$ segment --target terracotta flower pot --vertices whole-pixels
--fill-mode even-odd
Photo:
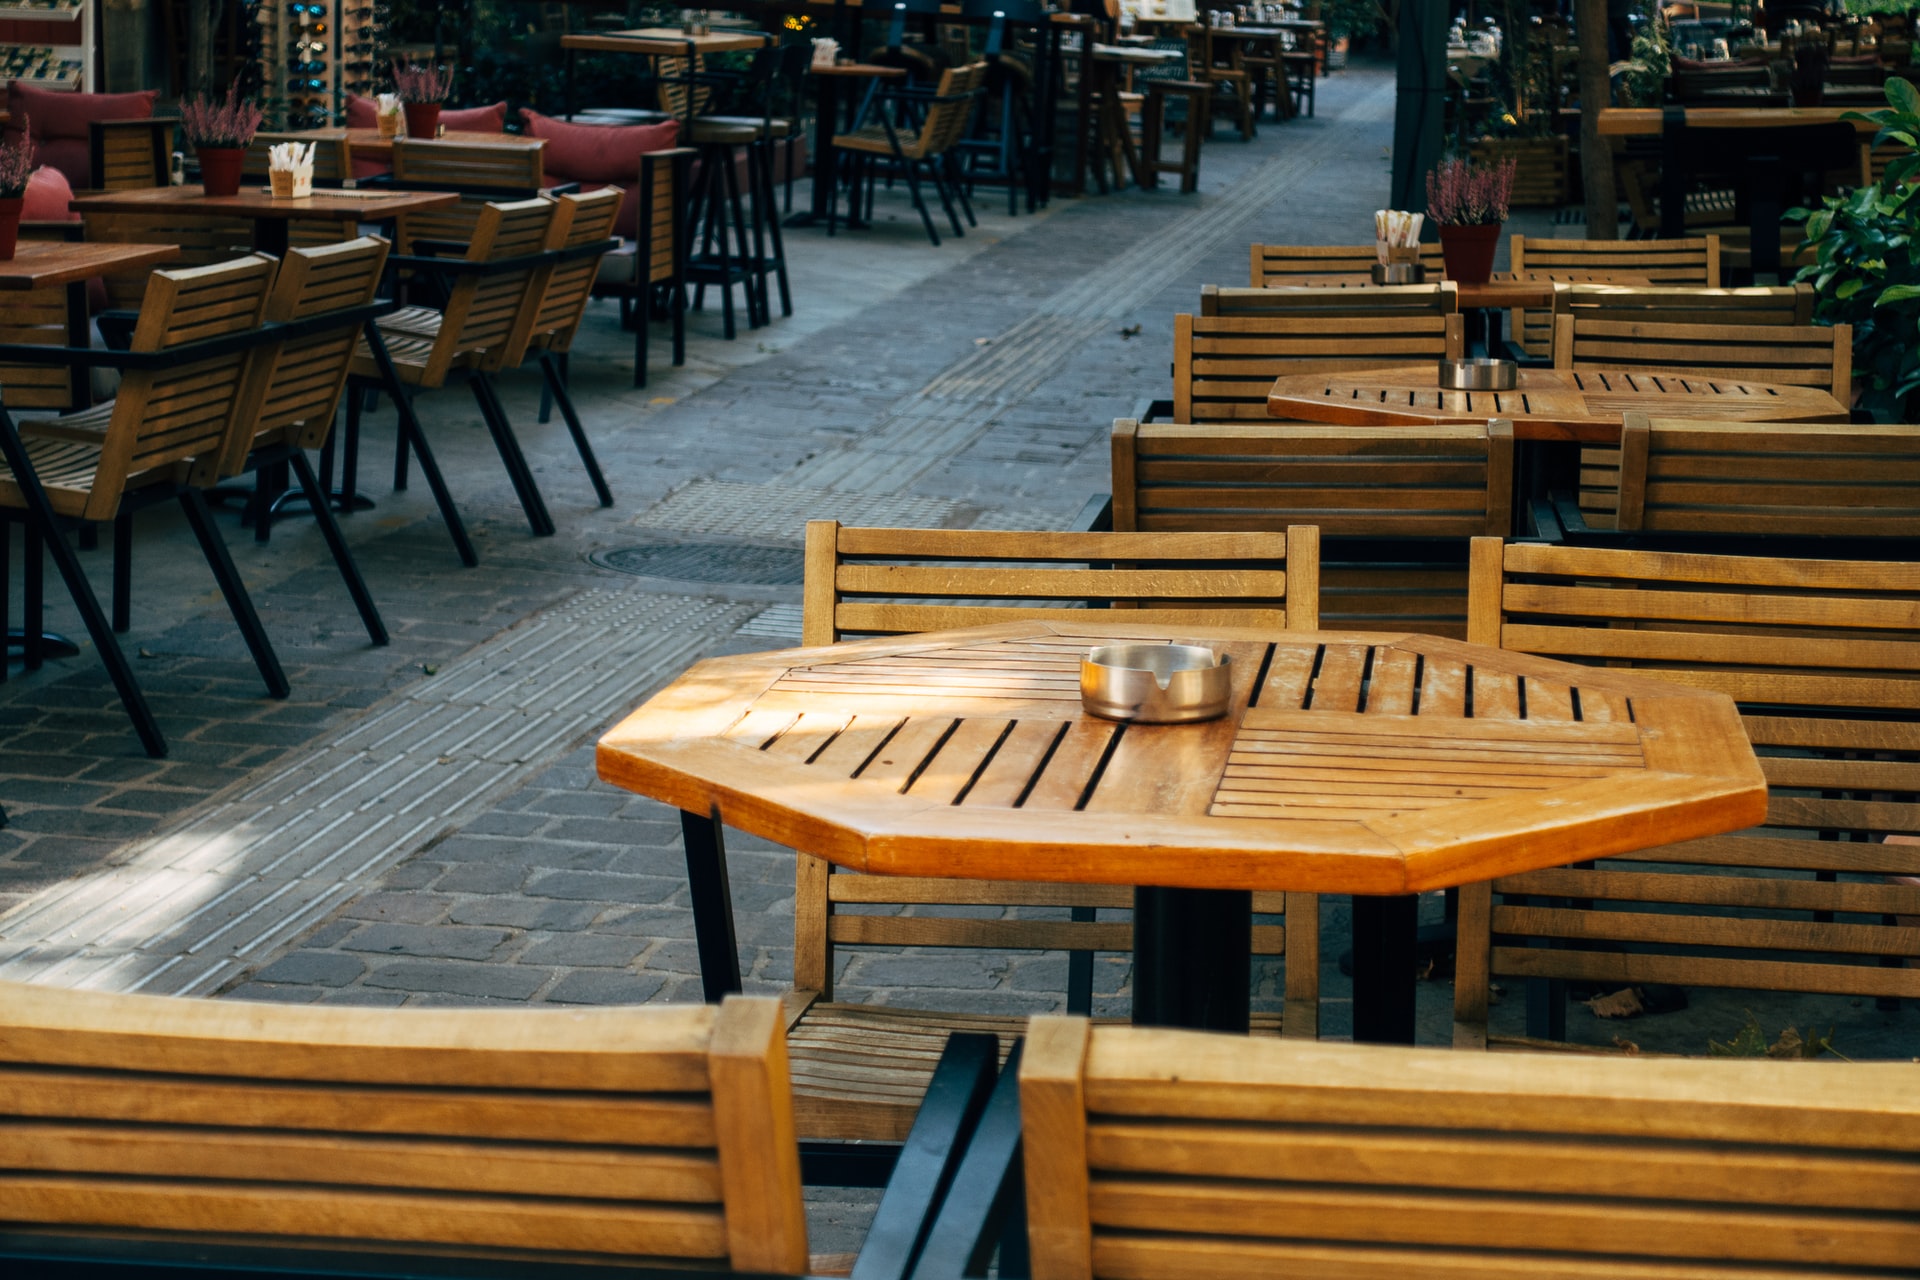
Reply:
[[[406,136],[413,139],[431,139],[437,136],[439,117],[442,107],[441,103],[423,103],[407,102],[402,104],[406,125]]]
[[[0,198],[0,261],[11,261],[15,255],[18,232],[24,200],[21,196]]]
[[[1489,223],[1477,225],[1440,226],[1438,230],[1448,278],[1456,283],[1467,284],[1486,283],[1489,279],[1503,224]]]
[[[237,194],[240,185],[246,149],[223,147],[202,147],[196,149],[204,190],[209,196],[231,196]]]

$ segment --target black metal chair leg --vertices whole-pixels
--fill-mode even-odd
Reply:
[[[641,286],[641,299],[637,309],[637,322],[635,326],[634,369],[634,386],[639,389],[647,386],[648,374],[647,364],[649,341],[648,329],[651,321],[653,285],[649,283]],[[643,272],[648,269],[641,264],[635,270]]]
[[[370,321],[363,329],[372,355],[381,372],[387,392],[395,400],[400,434],[407,439],[425,477],[463,564],[470,568],[478,565],[478,558],[426,440],[425,435],[376,325]],[[350,414],[348,437],[343,446],[343,487],[350,507],[353,484],[352,460],[357,456],[357,418]]]
[[[30,523],[27,530],[23,581],[26,630],[24,655],[27,670],[36,671],[41,667],[45,655],[44,636],[44,558],[43,541],[50,540],[66,546],[58,530],[49,522],[49,533],[44,536],[39,528]]]
[[[766,185],[765,193],[766,207],[768,211],[767,225],[783,317],[790,317],[793,313],[790,286],[785,255],[781,219],[773,214],[775,198],[772,167],[770,162],[763,167],[763,175]]]
[[[406,490],[409,478],[409,449],[406,435],[397,433],[396,437],[393,482],[393,489],[397,492]]]
[[[113,524],[112,574],[111,593],[112,626],[116,633],[125,634],[130,628],[131,562],[132,550],[132,513],[124,509],[116,514]]]
[[[940,241],[928,208],[923,198],[917,171],[917,166],[901,157],[913,203],[922,218],[924,227],[933,245],[938,248]],[[956,230],[959,225],[955,219]]]
[[[8,678],[8,652],[12,645],[12,636],[10,611],[11,571],[11,521],[4,513],[0,513],[0,644],[5,644],[7,648],[0,648],[0,683],[5,683]]]
[[[388,645],[388,634],[382,619],[339,527],[325,491],[314,474],[303,452],[294,450],[288,460],[292,470],[308,500],[316,521],[366,628],[373,646]]]
[[[672,364],[676,367],[684,367],[686,346],[685,339],[685,320],[687,308],[684,282],[676,282],[672,287],[672,295],[670,303],[673,347]]]
[[[479,404],[500,455],[535,536],[552,536],[555,527],[537,487],[533,474],[489,379],[482,373],[475,372],[468,381]]]
[[[558,404],[575,446],[602,507],[614,506],[613,497],[551,353],[543,351],[539,357],[539,363],[548,389]]]
[[[288,697],[290,687],[268,637],[201,493],[197,488],[186,486],[179,491],[179,499],[211,569],[271,696],[277,698]]]
[[[165,741],[73,550],[60,537],[54,514],[10,416],[0,408],[0,448],[26,503],[29,528],[40,533],[49,551],[145,750],[153,758],[163,757],[168,753]],[[30,653],[38,647],[29,635]]]

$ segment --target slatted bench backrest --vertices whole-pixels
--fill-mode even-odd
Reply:
[[[1598,864],[1534,872],[1461,889],[1455,1039],[1464,1045],[1484,1042],[1488,977],[1562,978],[1621,985],[1660,983],[1920,998],[1920,969],[1899,968],[1899,958],[1920,955],[1920,929],[1894,920],[1920,915],[1920,884],[1886,883],[1886,876],[1920,876],[1920,847],[1884,841],[1920,832],[1920,566],[1910,562],[1823,561],[1526,545],[1481,538],[1473,548],[1469,640],[1557,659],[1635,669],[1650,677],[1730,694],[1738,703],[1772,792],[1767,823],[1749,831],[1615,856]]]
[[[1770,1276],[1829,1267],[1879,1276],[1906,1273],[1920,1254],[1920,1105],[1909,1065],[1573,1058],[1547,1054],[1465,1055],[1445,1050],[1286,1041],[1107,1025],[1049,1015],[1032,1020],[1018,1076],[1034,1280],[1117,1280],[1121,1277],[1389,1276],[1425,1280],[1464,1276]]]
[[[1718,287],[1721,279],[1719,237],[1714,235],[1660,240],[1565,240],[1530,238],[1515,234],[1509,243],[1511,269],[1516,275],[1567,278],[1577,275],[1586,281],[1618,280],[1658,286]],[[1511,330],[1527,354],[1545,357],[1553,353],[1553,308],[1515,309],[1511,315]]]
[[[1299,282],[1255,288],[1243,288],[1203,285],[1200,310],[1202,317],[1252,315],[1451,315],[1458,312],[1458,287],[1453,282],[1400,286],[1377,286],[1355,283],[1349,287],[1324,277],[1301,277]]]
[[[1176,317],[1173,371],[1175,421],[1184,423],[1247,420],[1272,422],[1266,402],[1274,380],[1280,376],[1425,364],[1464,354],[1464,321],[1460,315],[1424,313],[1327,314]]]
[[[618,1009],[394,1010],[149,997],[0,984],[0,1107],[8,1139],[0,1147],[0,1221],[37,1227],[236,1237],[311,1249],[316,1240],[349,1247],[497,1249],[557,1254],[693,1260],[785,1273],[805,1270],[807,1251],[781,1013],[775,1000]]]
[[[1331,246],[1272,245],[1255,243],[1251,247],[1250,285],[1259,288],[1292,283],[1289,277],[1351,275],[1358,282],[1370,282],[1371,267],[1380,260],[1374,244]],[[1444,275],[1444,257],[1438,243],[1420,245],[1418,260],[1426,269],[1428,281],[1437,281]]]

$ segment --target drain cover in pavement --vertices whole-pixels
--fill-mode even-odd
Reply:
[[[799,585],[803,581],[804,555],[800,549],[730,544],[677,543],[642,545],[595,552],[589,558],[592,563],[608,569],[637,576],[708,583],[763,585]]]

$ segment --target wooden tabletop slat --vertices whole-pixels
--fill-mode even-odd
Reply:
[[[458,204],[461,197],[457,192],[407,191],[375,188],[331,191],[302,198],[275,198],[267,188],[243,186],[235,196],[210,196],[198,185],[122,189],[74,197],[71,208],[82,213],[141,214],[186,213],[264,219],[324,218],[370,220]]]
[[[1036,621],[706,661],[602,741],[600,766],[608,780],[691,809],[717,808],[723,821],[857,870],[893,875],[1324,892],[1402,892],[1513,874],[1748,827],[1766,813],[1765,780],[1730,699],[1605,667],[1582,667],[1425,636],[1155,624],[1139,618],[1098,620],[1082,609],[1073,620]],[[1121,724],[1088,715],[1077,701],[1077,666],[1090,647],[1124,638],[1209,645],[1232,660],[1233,694],[1225,717],[1190,725]],[[1869,801],[1806,801],[1808,823],[1836,817],[1821,806]],[[683,738],[676,709],[685,706],[698,728]],[[728,718],[712,704],[738,687]]]
[[[95,276],[162,265],[181,256],[177,245],[102,242],[20,241],[12,259],[0,262],[0,291],[25,291],[74,283]]]

